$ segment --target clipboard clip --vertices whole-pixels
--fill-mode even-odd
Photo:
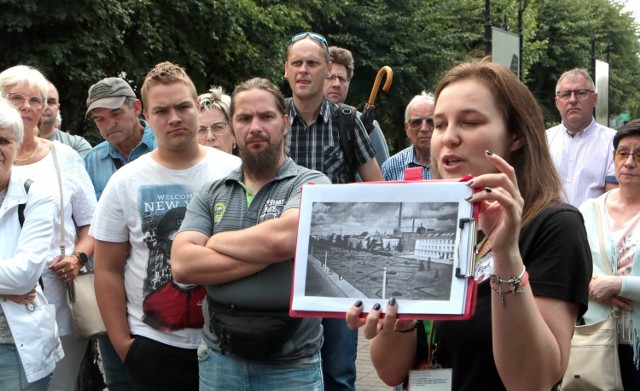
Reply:
[[[458,264],[455,270],[455,277],[461,279],[474,278],[472,263],[473,246],[475,242],[476,231],[475,230],[475,220],[472,218],[461,218],[458,223],[459,235],[457,235],[455,247],[458,254]],[[471,234],[467,246],[466,252],[467,256],[465,257],[461,256],[460,241],[460,234],[466,225],[470,225]],[[466,259],[466,268],[467,273],[463,275],[461,264]]]

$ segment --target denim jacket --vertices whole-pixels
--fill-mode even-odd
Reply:
[[[84,159],[86,169],[93,183],[95,190],[98,201],[107,183],[117,168],[114,163],[113,159],[120,160],[124,165],[155,149],[156,147],[156,141],[151,129],[144,120],[139,121],[144,127],[144,132],[141,141],[131,152],[128,160],[121,154],[108,141],[104,141],[93,148]]]

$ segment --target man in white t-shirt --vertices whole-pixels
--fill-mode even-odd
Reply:
[[[155,135],[157,149],[124,166],[111,177],[99,201],[90,232],[96,239],[95,266],[95,288],[99,306],[111,342],[128,369],[130,386],[134,389],[198,389],[198,365],[196,349],[200,341],[203,321],[201,306],[205,293],[203,286],[176,284],[171,273],[170,256],[173,238],[182,221],[187,205],[197,190],[205,184],[225,176],[240,165],[239,158],[212,148],[200,146],[196,139],[199,117],[199,108],[195,86],[182,68],[168,62],[164,62],[155,66],[146,76],[141,92],[145,108],[144,114]]]

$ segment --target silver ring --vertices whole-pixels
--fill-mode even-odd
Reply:
[[[65,273],[65,269],[64,268],[61,270],[63,274]]]
[[[63,276],[66,281],[67,277],[67,276],[65,272]]]

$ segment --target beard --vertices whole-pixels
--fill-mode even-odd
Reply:
[[[239,149],[238,154],[241,159],[244,172],[254,178],[261,179],[273,177],[279,168],[280,159],[282,154],[282,147],[284,140],[277,143],[269,143],[265,149],[260,151],[251,151],[245,148]]]

